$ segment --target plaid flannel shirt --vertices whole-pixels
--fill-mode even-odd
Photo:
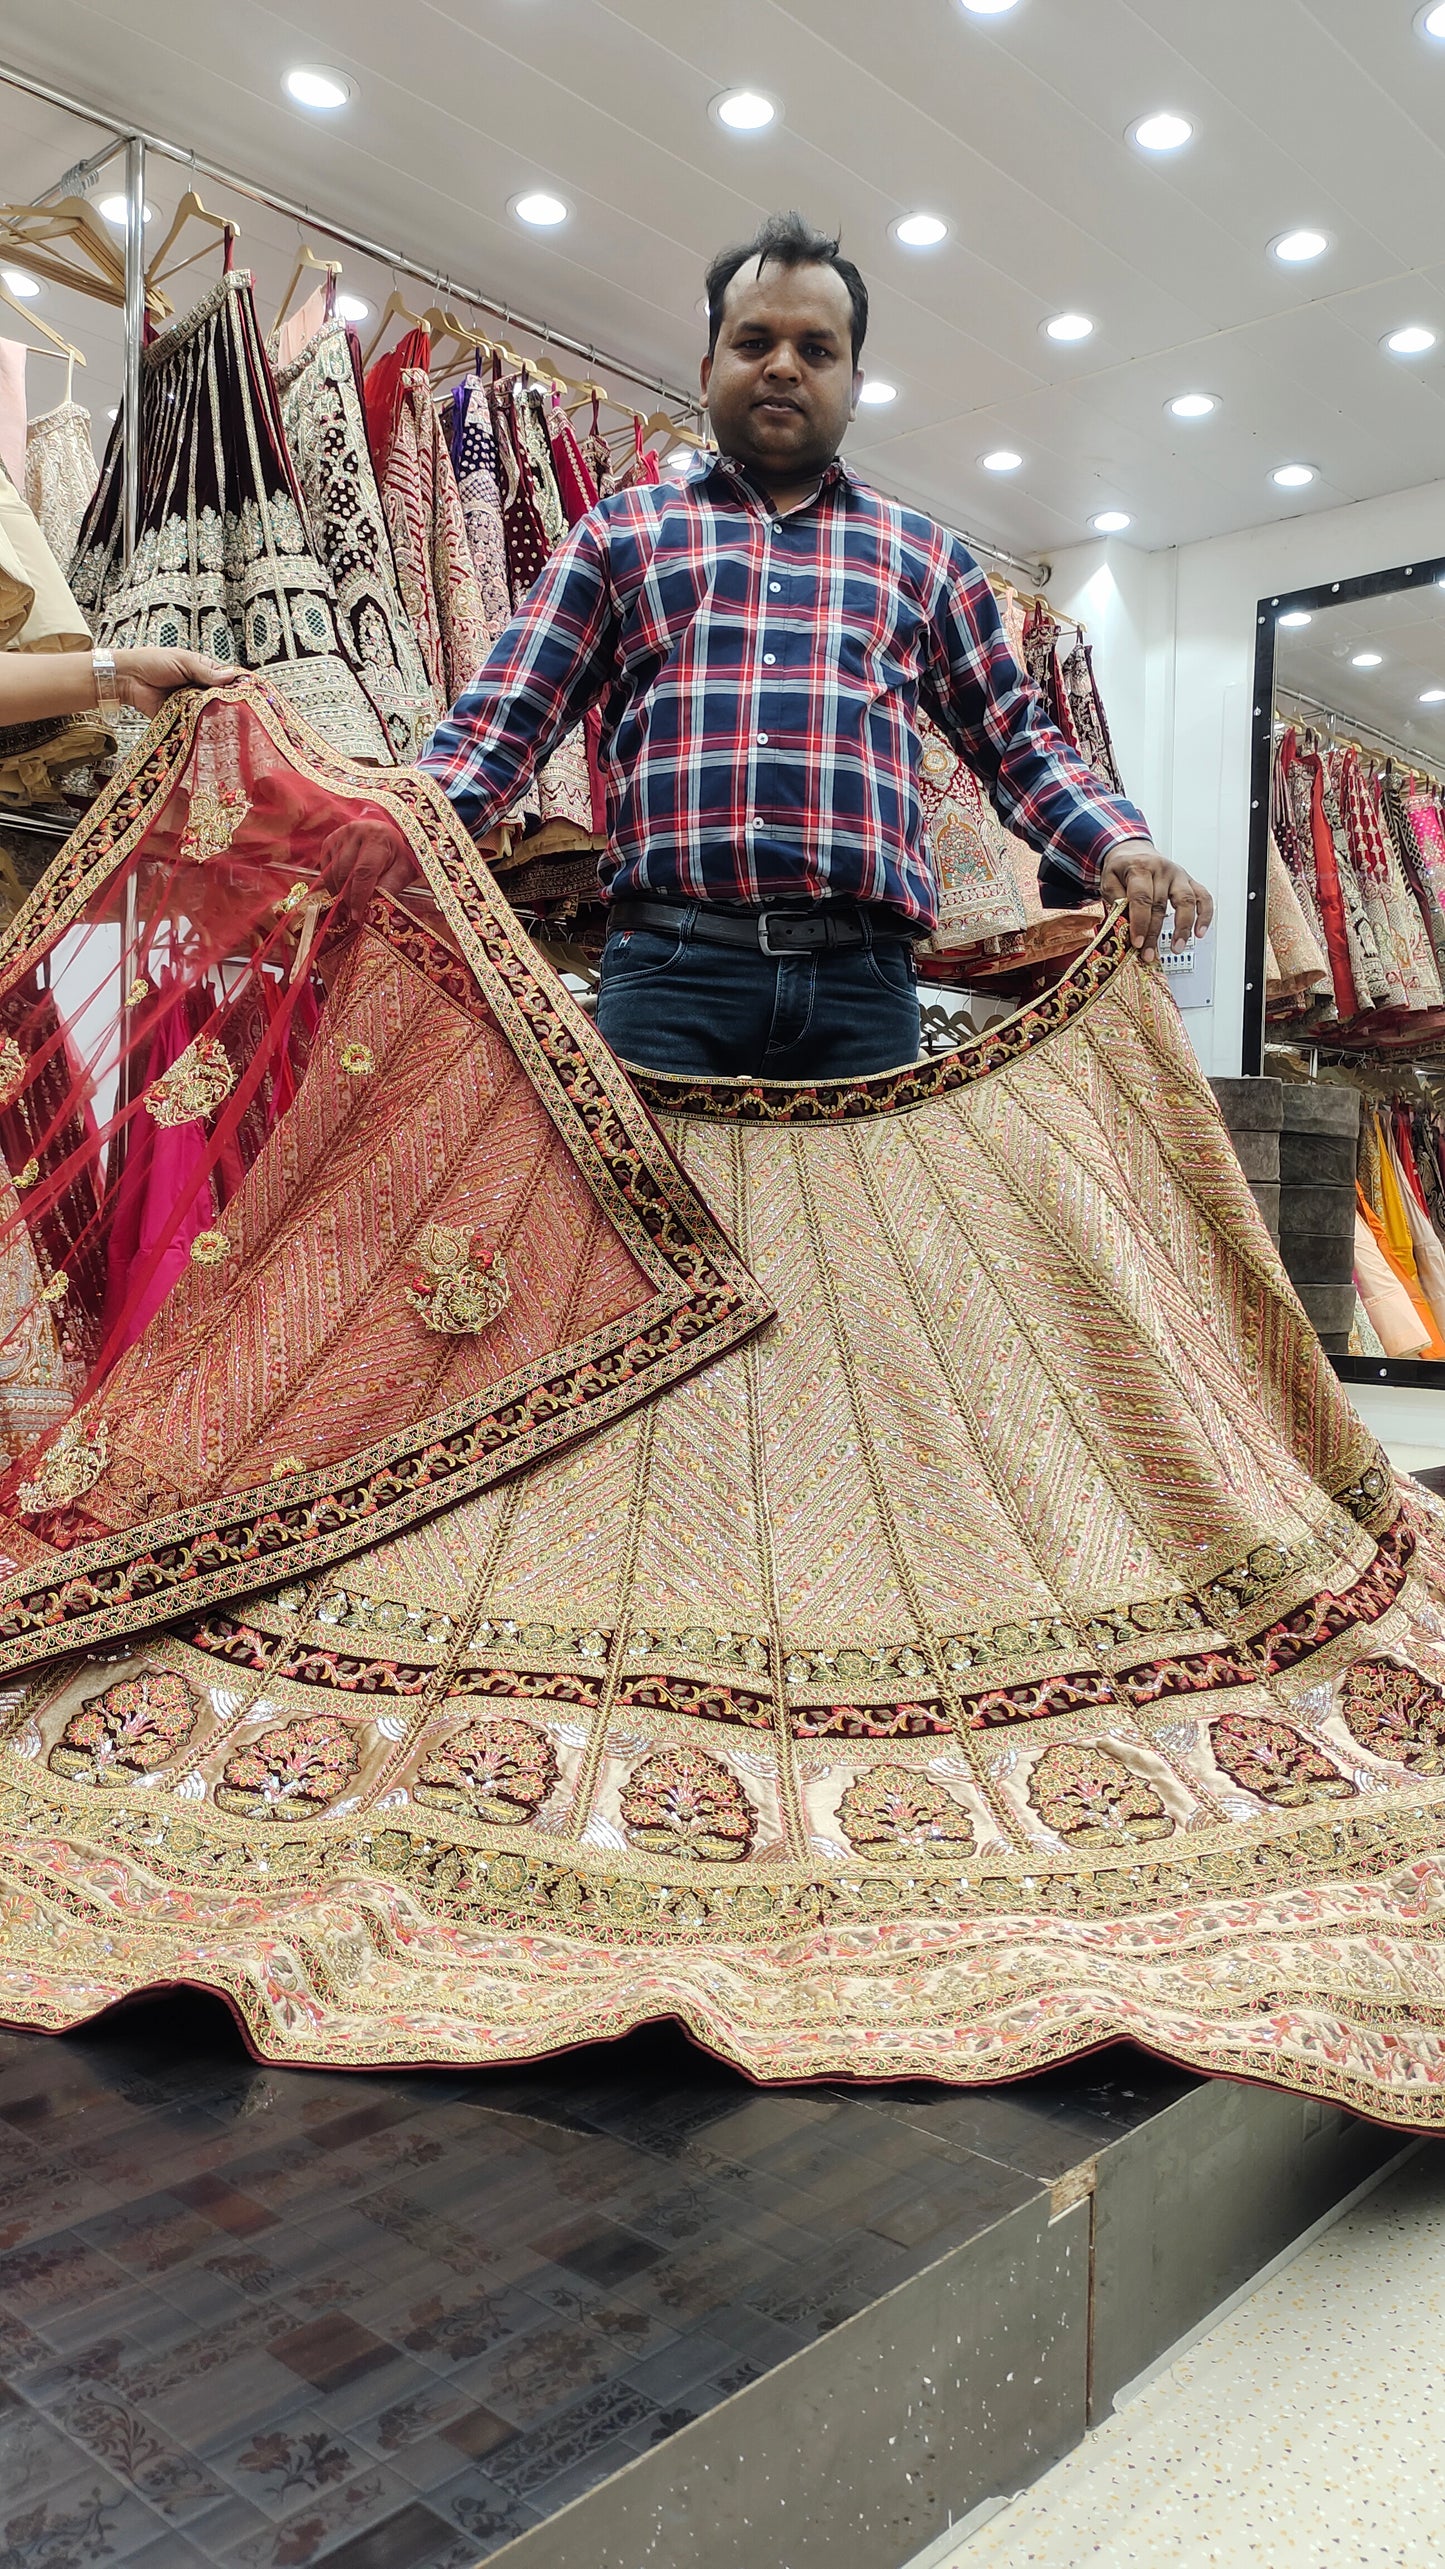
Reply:
[[[1049,721],[1039,694],[1012,658],[990,586],[964,543],[925,516],[875,492],[835,459],[810,503],[782,518],[739,466],[718,458],[676,479],[628,490],[598,504],[570,532],[421,758],[475,836],[496,825],[556,743],[599,701],[609,843],[599,867],[607,897],[654,895],[748,903],[838,896],[891,907],[924,931],[937,921],[937,889],[919,809],[914,712],[919,701],[984,782],[1003,820],[1041,854],[1045,898],[1065,906],[1095,892],[1106,853],[1121,840],[1150,835],[1140,811],[1109,791]]]

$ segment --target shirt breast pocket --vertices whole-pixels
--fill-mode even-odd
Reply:
[[[923,619],[913,598],[894,581],[878,576],[871,568],[863,574],[845,572],[829,583],[830,593],[824,630],[832,630],[841,678],[872,697],[917,687],[923,642]]]
[[[708,615],[714,600],[715,566],[710,560],[679,553],[669,558],[657,552],[632,581],[619,583],[621,614],[619,653],[622,667],[633,687],[644,685],[675,654],[694,626]]]

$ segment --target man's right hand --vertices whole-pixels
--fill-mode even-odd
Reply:
[[[337,896],[340,916],[356,922],[364,919],[377,893],[394,896],[403,890],[416,871],[415,861],[404,839],[392,823],[374,815],[344,823],[322,844],[320,884]]]

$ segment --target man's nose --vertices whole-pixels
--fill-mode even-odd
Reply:
[[[801,368],[796,350],[791,343],[783,342],[775,345],[770,352],[764,369],[769,378],[797,382],[801,376]]]

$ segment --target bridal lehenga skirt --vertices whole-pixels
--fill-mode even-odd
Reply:
[[[1004,2080],[1124,2037],[1189,2067],[1272,2081],[1409,2127],[1445,2124],[1440,1928],[1445,1807],[1445,1551],[1434,1501],[1393,1475],[1327,1366],[1266,1236],[1166,989],[1111,923],[1053,993],[952,1055],[886,1077],[807,1088],[625,1077],[521,936],[431,790],[412,778],[376,793],[405,827],[439,907],[434,931],[403,934],[379,909],[342,959],[301,1088],[221,1218],[230,1255],[187,1276],[65,1435],[107,1455],[72,1516],[16,1513],[0,1621],[13,1687],[0,1762],[0,2018],[60,2029],[133,1992],[182,1981],[222,1993],[265,2058],[344,2066],[517,2061],[668,2017],[754,2076]],[[415,1243],[422,1136],[459,1171],[480,1109],[447,1118],[448,1084],[514,1106],[472,1158],[468,1219],[505,1247],[518,1343],[436,1390],[417,1392],[419,1356],[447,1347],[435,1267],[396,1290],[383,1233]],[[172,795],[215,708],[173,714],[126,790],[131,834]],[[255,688],[239,711],[295,776],[343,797],[348,773]],[[397,1066],[367,1109],[364,1181],[333,1060],[363,1041],[377,1060]],[[523,1166],[555,1203],[528,1233]]]

